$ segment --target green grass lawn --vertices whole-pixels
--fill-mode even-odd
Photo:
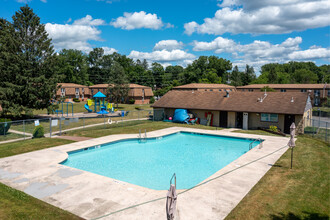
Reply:
[[[79,217],[72,214],[68,212],[53,206],[26,194],[23,192],[19,191],[0,183],[0,219],[6,220],[27,219],[32,219],[30,220],[39,219],[69,220],[79,219],[83,219]]]
[[[274,134],[261,130],[236,130],[231,132],[237,133],[252,134],[262,135],[273,136],[281,136],[279,135]]]
[[[142,120],[140,121],[134,121],[108,125],[109,124],[94,127],[86,128],[81,130],[69,131],[62,135],[73,136],[91,137],[93,138],[100,137],[108,135],[117,134],[126,134],[139,133],[139,128],[143,133],[146,128],[147,132],[176,126],[179,127],[185,127],[205,129],[214,130],[221,128],[217,128],[208,126],[198,125],[191,125],[174,123],[166,122],[155,122],[147,120]]]
[[[12,143],[0,144],[0,158],[11,156],[15,155],[29,152],[43,149],[66,144],[72,143],[73,141],[56,138],[40,138],[38,139],[33,139],[22,141],[14,142]]]
[[[23,135],[9,132],[7,132],[6,135],[0,135],[0,141],[4,141],[14,139],[22,138],[24,137]]]
[[[315,219],[329,219],[330,211],[330,171],[330,162],[329,164],[330,155],[329,146],[324,142],[304,136],[299,136],[294,151],[294,158],[293,169],[290,169],[290,162],[291,150],[288,150],[253,188],[231,213],[227,216],[226,220],[235,219],[272,219],[276,220],[283,219],[291,220],[302,219],[310,220]]]

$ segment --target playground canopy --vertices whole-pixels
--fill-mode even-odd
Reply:
[[[106,98],[106,95],[105,95],[101,92],[100,91],[96,93],[93,97],[94,98]]]

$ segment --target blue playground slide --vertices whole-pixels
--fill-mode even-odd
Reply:
[[[85,109],[89,112],[93,112],[92,111],[89,107],[88,104],[86,104],[84,105]]]

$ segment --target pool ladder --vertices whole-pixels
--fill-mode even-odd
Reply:
[[[172,181],[174,177],[175,187],[176,189],[176,174],[174,173],[170,180],[170,185],[172,185]]]
[[[138,138],[140,142],[146,142],[147,140],[146,128],[145,131],[144,137],[142,137],[141,130],[142,129],[139,129],[139,133]]]
[[[254,142],[259,141],[260,143],[260,147],[259,148],[263,147],[262,146],[262,140],[259,138],[258,138],[254,140],[249,144],[249,150],[251,150],[253,148],[252,145]]]

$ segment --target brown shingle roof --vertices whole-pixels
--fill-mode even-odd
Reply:
[[[190,83],[192,84],[188,84],[179,86],[173,88],[174,90],[177,89],[235,89],[235,87],[233,86],[228,85],[224,84],[214,84],[198,83]]]
[[[89,86],[87,86],[78,84],[72,83],[58,83],[58,86],[61,86],[61,88],[84,88]]]
[[[287,93],[283,93],[269,92],[263,102],[258,102],[258,98],[264,97],[264,92],[244,93],[238,92],[230,93],[229,97],[225,97],[226,93],[225,92],[189,91],[172,90],[165,94],[160,100],[155,103],[152,107],[165,108],[180,108],[189,109],[212,110],[224,111],[243,112],[269,113],[288,114],[303,114],[304,112],[308,97],[306,93],[297,92]],[[290,102],[293,96],[294,102]]]
[[[238,89],[260,89],[266,86],[267,86],[274,89],[323,89],[325,85],[326,84],[250,84],[252,85],[241,86],[235,87]],[[330,88],[330,85],[326,85],[326,88]]]

